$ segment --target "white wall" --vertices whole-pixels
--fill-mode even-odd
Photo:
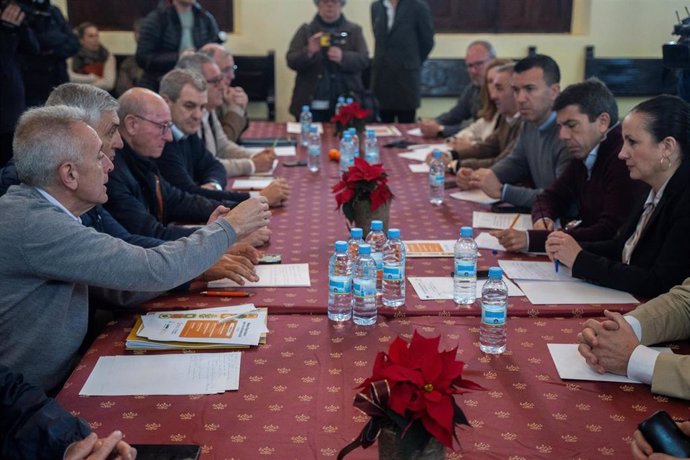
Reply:
[[[437,34],[432,57],[463,57],[467,44],[474,39],[484,38],[494,43],[500,56],[520,57],[526,54],[528,46],[537,46],[538,52],[552,55],[561,66],[563,86],[583,79],[585,50],[586,45],[594,45],[597,57],[661,57],[661,44],[670,39],[676,10],[682,11],[689,4],[687,0],[573,0],[574,5],[572,34],[483,34],[479,35],[459,34]],[[272,49],[276,52],[277,118],[286,121],[289,116],[287,112],[294,81],[294,73],[286,67],[285,56],[290,40],[300,24],[311,20],[316,10],[312,0],[235,0],[235,32],[229,35],[227,46],[234,54],[263,54]],[[362,25],[371,54],[373,45],[369,16],[370,0],[349,0],[343,12],[349,19]],[[114,53],[134,53],[135,46],[132,34],[123,32],[102,32],[102,41]],[[418,113],[422,116],[433,116],[447,109],[454,101],[445,99],[425,99]],[[624,99],[619,101],[622,114],[640,99]],[[66,0],[54,0],[55,4],[65,11]]]

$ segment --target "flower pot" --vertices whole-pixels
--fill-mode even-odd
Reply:
[[[423,451],[416,451],[408,455],[403,454],[400,450],[400,439],[395,431],[388,427],[382,428],[378,438],[378,443],[379,459],[384,460],[394,459],[397,460],[441,460],[445,459],[446,448],[442,443],[435,438],[431,438]]]
[[[371,212],[371,203],[368,199],[361,201],[356,201],[353,203],[354,221],[355,226],[362,228],[364,237],[369,233],[372,220],[379,220],[383,221],[384,233],[387,233],[388,229],[388,225],[390,208],[390,201],[381,206],[375,211]]]

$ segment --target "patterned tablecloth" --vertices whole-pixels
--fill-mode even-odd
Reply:
[[[576,318],[509,318],[508,352],[498,358],[485,355],[478,350],[478,318],[428,316],[382,319],[370,329],[349,325],[336,330],[323,315],[270,315],[268,344],[242,352],[240,391],[206,396],[81,397],[77,395],[99,356],[125,354],[123,341],[134,320],[125,318],[107,328],[92,346],[57,398],[74,414],[85,418],[101,436],[120,428],[130,443],[190,443],[202,445],[203,459],[334,459],[338,451],[357,435],[368,419],[351,406],[356,386],[370,374],[377,351],[385,351],[397,335],[409,339],[415,330],[428,337],[442,335],[441,349],[459,346],[458,357],[467,363],[464,376],[484,386],[487,390],[468,393],[457,399],[474,428],[458,432],[463,450],[446,454],[448,459],[598,459],[629,458],[629,441],[638,422],[660,408],[679,418],[690,418],[688,402],[653,395],[645,385],[560,380],[545,343],[572,343],[584,320]],[[375,446],[367,450],[356,450],[348,459],[377,459]]]
[[[250,300],[277,313],[324,313],[327,305],[328,259],[332,253],[334,240],[350,238],[346,218],[337,210],[331,188],[338,180],[338,165],[323,154],[321,160],[321,171],[313,174],[304,167],[291,167],[278,166],[275,176],[287,178],[291,186],[291,195],[285,206],[274,210],[271,223],[272,239],[265,252],[281,254],[283,263],[309,263],[312,288],[273,288],[249,289],[257,294]],[[472,212],[476,210],[488,210],[488,206],[452,199],[447,195],[443,206],[432,206],[428,201],[427,175],[412,173],[408,167],[411,162],[397,156],[403,149],[381,148],[381,159],[389,176],[389,182],[395,197],[390,210],[390,226],[401,228],[402,239],[457,239],[460,226],[472,225]],[[511,298],[510,314],[525,316],[574,316],[599,315],[604,308],[624,312],[632,309],[635,305],[533,305],[524,297]],[[457,306],[451,301],[421,301],[408,281],[406,307],[401,312],[383,311],[387,315],[449,314],[454,315],[478,314],[479,306]],[[156,309],[226,305],[238,303],[238,299],[206,298],[193,293],[180,296],[175,294],[157,299],[145,307]],[[407,259],[407,276],[449,276],[453,266],[451,258]],[[253,122],[245,137],[286,137],[285,124]],[[326,124],[323,139],[323,152],[338,145],[338,140],[333,134],[333,127]],[[486,250],[480,250],[479,269],[484,269],[496,264],[497,256]],[[525,255],[513,255],[501,252],[499,258],[530,259]],[[401,138],[385,137],[378,140],[380,145]],[[299,148],[297,158],[306,159],[306,153]],[[421,142],[419,138],[407,137],[410,141]],[[399,131],[404,132],[408,128],[402,124]],[[547,260],[537,256],[534,260]]]

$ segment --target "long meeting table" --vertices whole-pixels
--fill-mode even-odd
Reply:
[[[273,210],[271,242],[265,252],[281,254],[283,263],[309,263],[311,288],[246,288],[256,294],[248,300],[270,310],[267,344],[243,351],[239,390],[216,395],[102,397],[80,397],[79,392],[99,357],[125,354],[124,341],[135,321],[128,312],[108,326],[92,345],[57,397],[72,413],[85,418],[100,435],[120,428],[131,443],[200,444],[203,459],[331,459],[360,432],[368,418],[351,405],[358,385],[370,375],[377,351],[386,351],[397,335],[409,339],[415,331],[428,337],[441,335],[441,349],[458,348],[458,358],[466,362],[464,376],[486,388],[457,397],[473,427],[457,430],[462,449],[448,452],[446,459],[539,459],[568,458],[591,459],[629,458],[629,442],[638,422],[661,408],[680,420],[690,418],[690,408],[685,401],[654,395],[646,385],[560,380],[548,351],[546,343],[574,343],[586,316],[599,316],[604,307],[628,312],[635,305],[531,305],[526,297],[510,297],[507,352],[499,356],[484,355],[479,349],[479,305],[457,307],[452,301],[419,301],[408,282],[405,308],[382,312],[375,326],[336,325],[327,320],[327,263],[335,239],[348,239],[346,220],[336,209],[330,187],[337,182],[337,164],[322,157],[321,172],[313,174],[305,168],[278,167],[275,175],[287,178],[293,190],[286,206]],[[400,228],[404,239],[455,239],[461,225],[472,225],[472,212],[481,206],[448,198],[441,208],[427,204],[427,176],[409,172],[408,161],[398,157],[399,149],[383,149],[381,156],[395,197],[391,210],[390,226]],[[247,299],[208,298],[193,292],[166,296],[144,305],[142,309],[195,308],[244,303]],[[408,259],[407,276],[449,276],[453,259]],[[247,137],[286,137],[285,124],[253,123]],[[526,258],[483,250],[479,268],[495,265],[497,257]],[[377,459],[376,445],[366,450],[355,450],[347,459]],[[338,143],[330,127],[325,128],[324,151]],[[689,344],[672,344],[675,352],[690,353]]]

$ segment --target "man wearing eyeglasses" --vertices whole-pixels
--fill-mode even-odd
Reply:
[[[247,113],[247,107],[249,100],[248,96],[242,87],[234,86],[230,86],[236,75],[237,66],[231,53],[221,45],[216,43],[210,43],[204,46],[198,51],[211,57],[219,68],[223,78],[223,104],[216,109],[216,114],[220,121],[224,132],[228,139],[233,142],[238,142],[242,133],[249,127],[249,119]]]
[[[470,80],[470,84],[464,90],[454,107],[432,120],[423,120],[420,124],[420,128],[424,137],[449,137],[456,133],[462,128],[464,123],[473,121],[481,108],[481,102],[480,93],[488,66],[496,56],[496,51],[492,44],[487,41],[473,41],[468,47],[466,52],[465,63]]]

